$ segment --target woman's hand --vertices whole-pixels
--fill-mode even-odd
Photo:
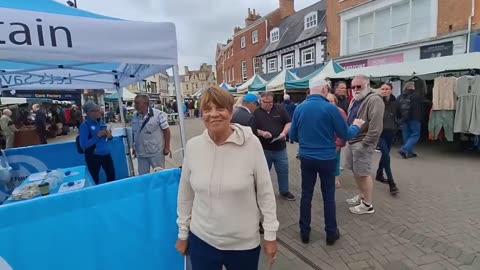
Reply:
[[[98,137],[100,138],[104,136],[107,136],[108,132],[108,130],[100,130],[99,132],[98,130],[97,137]]]
[[[264,250],[266,255],[268,259],[269,265],[270,270],[276,259],[277,250],[277,246],[276,241],[269,241],[265,240],[264,243]]]
[[[188,241],[186,240],[182,240],[178,239],[175,246],[177,250],[181,255],[186,256],[188,255]]]

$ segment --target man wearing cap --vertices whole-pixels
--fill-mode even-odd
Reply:
[[[312,83],[309,96],[295,110],[290,131],[290,135],[293,140],[299,142],[299,155],[301,162],[302,192],[300,211],[300,235],[303,243],[308,243],[310,239],[311,223],[311,202],[313,197],[314,189],[317,179],[317,174],[320,178],[324,209],[324,214],[326,237],[327,245],[333,245],[340,236],[337,226],[336,219],[335,190],[336,150],[335,135],[344,140],[352,139],[359,131],[363,121],[358,119],[354,120],[352,126],[348,127],[346,122],[335,105],[330,104],[327,98],[329,92],[328,81],[322,80]]]
[[[255,123],[255,118],[253,114],[258,106],[258,100],[256,95],[251,93],[247,93],[243,98],[242,104],[234,113],[232,117],[231,123],[236,123],[245,126],[251,127],[254,134],[257,135],[257,131]]]

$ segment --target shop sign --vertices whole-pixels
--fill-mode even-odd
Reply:
[[[18,91],[14,94],[10,93],[10,91],[3,91],[2,96],[7,97],[12,97],[29,98],[50,99],[65,99],[69,100],[71,99],[75,99],[80,95],[76,94],[70,94],[52,93],[48,93],[48,92],[44,93],[35,91],[36,92],[28,92],[21,90],[23,91]]]
[[[403,53],[399,53],[397,54],[388,55],[372,58],[368,59],[367,62],[367,66],[375,66],[389,64],[396,63],[400,63],[404,62],[404,57]]]
[[[440,57],[453,55],[453,49],[454,45],[452,40],[448,42],[438,43],[436,44],[424,46],[420,47],[420,59],[426,59]]]
[[[360,68],[367,67],[368,64],[366,59],[362,60],[348,62],[342,63],[339,64],[346,70],[351,69],[355,69]]]

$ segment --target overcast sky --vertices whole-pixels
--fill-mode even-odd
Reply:
[[[278,7],[278,0],[114,0],[77,0],[78,8],[101,14],[129,20],[154,21],[167,21],[176,23],[179,51],[179,63],[181,67],[185,65],[196,68],[202,63],[214,64],[215,49],[218,42],[224,42],[232,35],[234,26],[244,26],[244,20],[247,15],[247,8],[254,8],[263,16]],[[295,10],[303,9],[319,0],[295,0]],[[158,37],[152,36],[152,38],[162,38]],[[55,0],[62,3],[62,0]]]

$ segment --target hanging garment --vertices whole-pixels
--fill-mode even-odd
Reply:
[[[480,135],[480,76],[463,76],[457,80],[455,91],[456,96],[458,97],[456,107],[457,110],[455,116],[454,133],[467,133],[476,135]]]
[[[432,110],[455,110],[456,99],[455,92],[455,87],[457,78],[453,77],[439,77],[434,80],[434,84],[432,96]]]
[[[455,111],[449,111],[445,110],[437,111],[431,110],[430,117],[428,125],[428,129],[430,136],[429,136],[431,140],[441,140],[440,134],[443,128],[443,136],[448,141],[452,142],[454,139],[454,129],[455,115]]]

